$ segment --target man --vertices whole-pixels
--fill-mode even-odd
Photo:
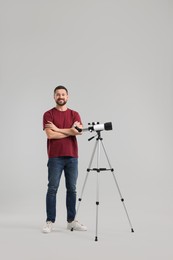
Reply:
[[[56,218],[56,196],[60,181],[61,175],[64,170],[65,181],[66,187],[66,197],[67,219],[67,229],[72,230],[70,229],[84,231],[88,229],[86,227],[75,220],[76,208],[76,185],[78,174],[78,147],[77,140],[76,136],[80,134],[75,127],[82,128],[82,125],[80,116],[77,111],[72,110],[67,107],[68,95],[68,90],[63,86],[59,86],[54,89],[54,99],[57,106],[44,113],[43,118],[43,128],[47,136],[48,170],[48,186],[46,198],[46,207],[47,217],[46,222],[43,228],[43,232],[47,233],[51,232],[53,228],[53,224]]]

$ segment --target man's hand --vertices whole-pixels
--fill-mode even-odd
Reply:
[[[49,123],[45,124],[45,128],[48,128],[56,132],[58,132],[59,128],[58,128],[50,121],[46,121]]]
[[[76,127],[80,129],[84,128],[83,127],[81,123],[77,121],[74,122],[72,127],[76,128],[74,127]]]

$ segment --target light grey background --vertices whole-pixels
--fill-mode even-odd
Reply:
[[[3,259],[56,259],[75,259],[104,258],[124,260],[147,259],[172,259],[173,219],[172,187],[173,121],[173,79],[172,75],[173,41],[173,1],[169,0],[99,0],[48,0],[15,0],[0,0],[0,36],[0,64],[1,68],[0,87],[0,103],[1,133],[0,146],[1,152],[0,175],[0,243],[2,247],[0,254]],[[45,219],[45,197],[47,181],[47,169],[46,138],[42,128],[42,114],[54,106],[53,88],[63,83],[69,90],[70,98],[68,106],[80,113],[85,126],[92,121],[106,122],[111,121],[113,125],[113,131],[102,131],[103,141],[127,207],[135,232],[132,234],[115,185],[112,176],[109,172],[100,174],[99,242],[94,242],[95,232],[95,215],[96,187],[95,174],[89,175],[79,213],[79,220],[88,226],[88,232],[78,233],[66,231],[66,217],[64,179],[62,178],[58,196],[58,216],[55,232],[45,236],[40,232]],[[95,141],[87,142],[92,133],[87,132],[78,138],[80,154],[78,188],[79,196]],[[101,166],[105,167],[106,161],[102,152]]]

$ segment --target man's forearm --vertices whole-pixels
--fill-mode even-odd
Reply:
[[[65,138],[69,136],[75,136],[81,134],[81,132],[77,131],[77,128],[76,130],[75,126],[79,126],[77,127],[82,128],[82,125],[78,122],[76,120],[71,128],[65,128],[61,129],[56,126],[55,124],[50,121],[46,121],[48,122],[45,125],[45,129],[48,136],[48,138],[52,139],[56,139]],[[50,130],[52,131],[49,131]]]
[[[51,130],[53,129],[46,128],[45,131],[47,135],[47,138],[50,139],[61,139],[65,138],[69,136],[74,136],[79,134],[77,130],[73,128],[65,129],[61,129],[57,128],[56,130]]]
[[[59,129],[55,132],[57,132],[64,135],[69,136],[74,136],[80,134],[78,132],[75,128],[61,129],[57,128]]]

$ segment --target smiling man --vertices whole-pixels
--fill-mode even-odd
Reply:
[[[56,106],[43,114],[43,128],[47,136],[48,170],[48,186],[46,198],[46,211],[47,215],[46,222],[43,228],[43,232],[47,233],[51,232],[53,228],[53,224],[56,219],[56,197],[62,173],[64,172],[66,188],[66,197],[67,219],[67,229],[71,230],[71,229],[75,230],[86,231],[87,229],[86,227],[75,220],[76,208],[76,185],[78,174],[78,147],[77,140],[76,136],[81,134],[74,128],[77,127],[82,128],[82,124],[81,119],[79,113],[73,110],[69,109],[66,105],[69,97],[67,88],[63,86],[59,86],[54,89],[54,98]]]

